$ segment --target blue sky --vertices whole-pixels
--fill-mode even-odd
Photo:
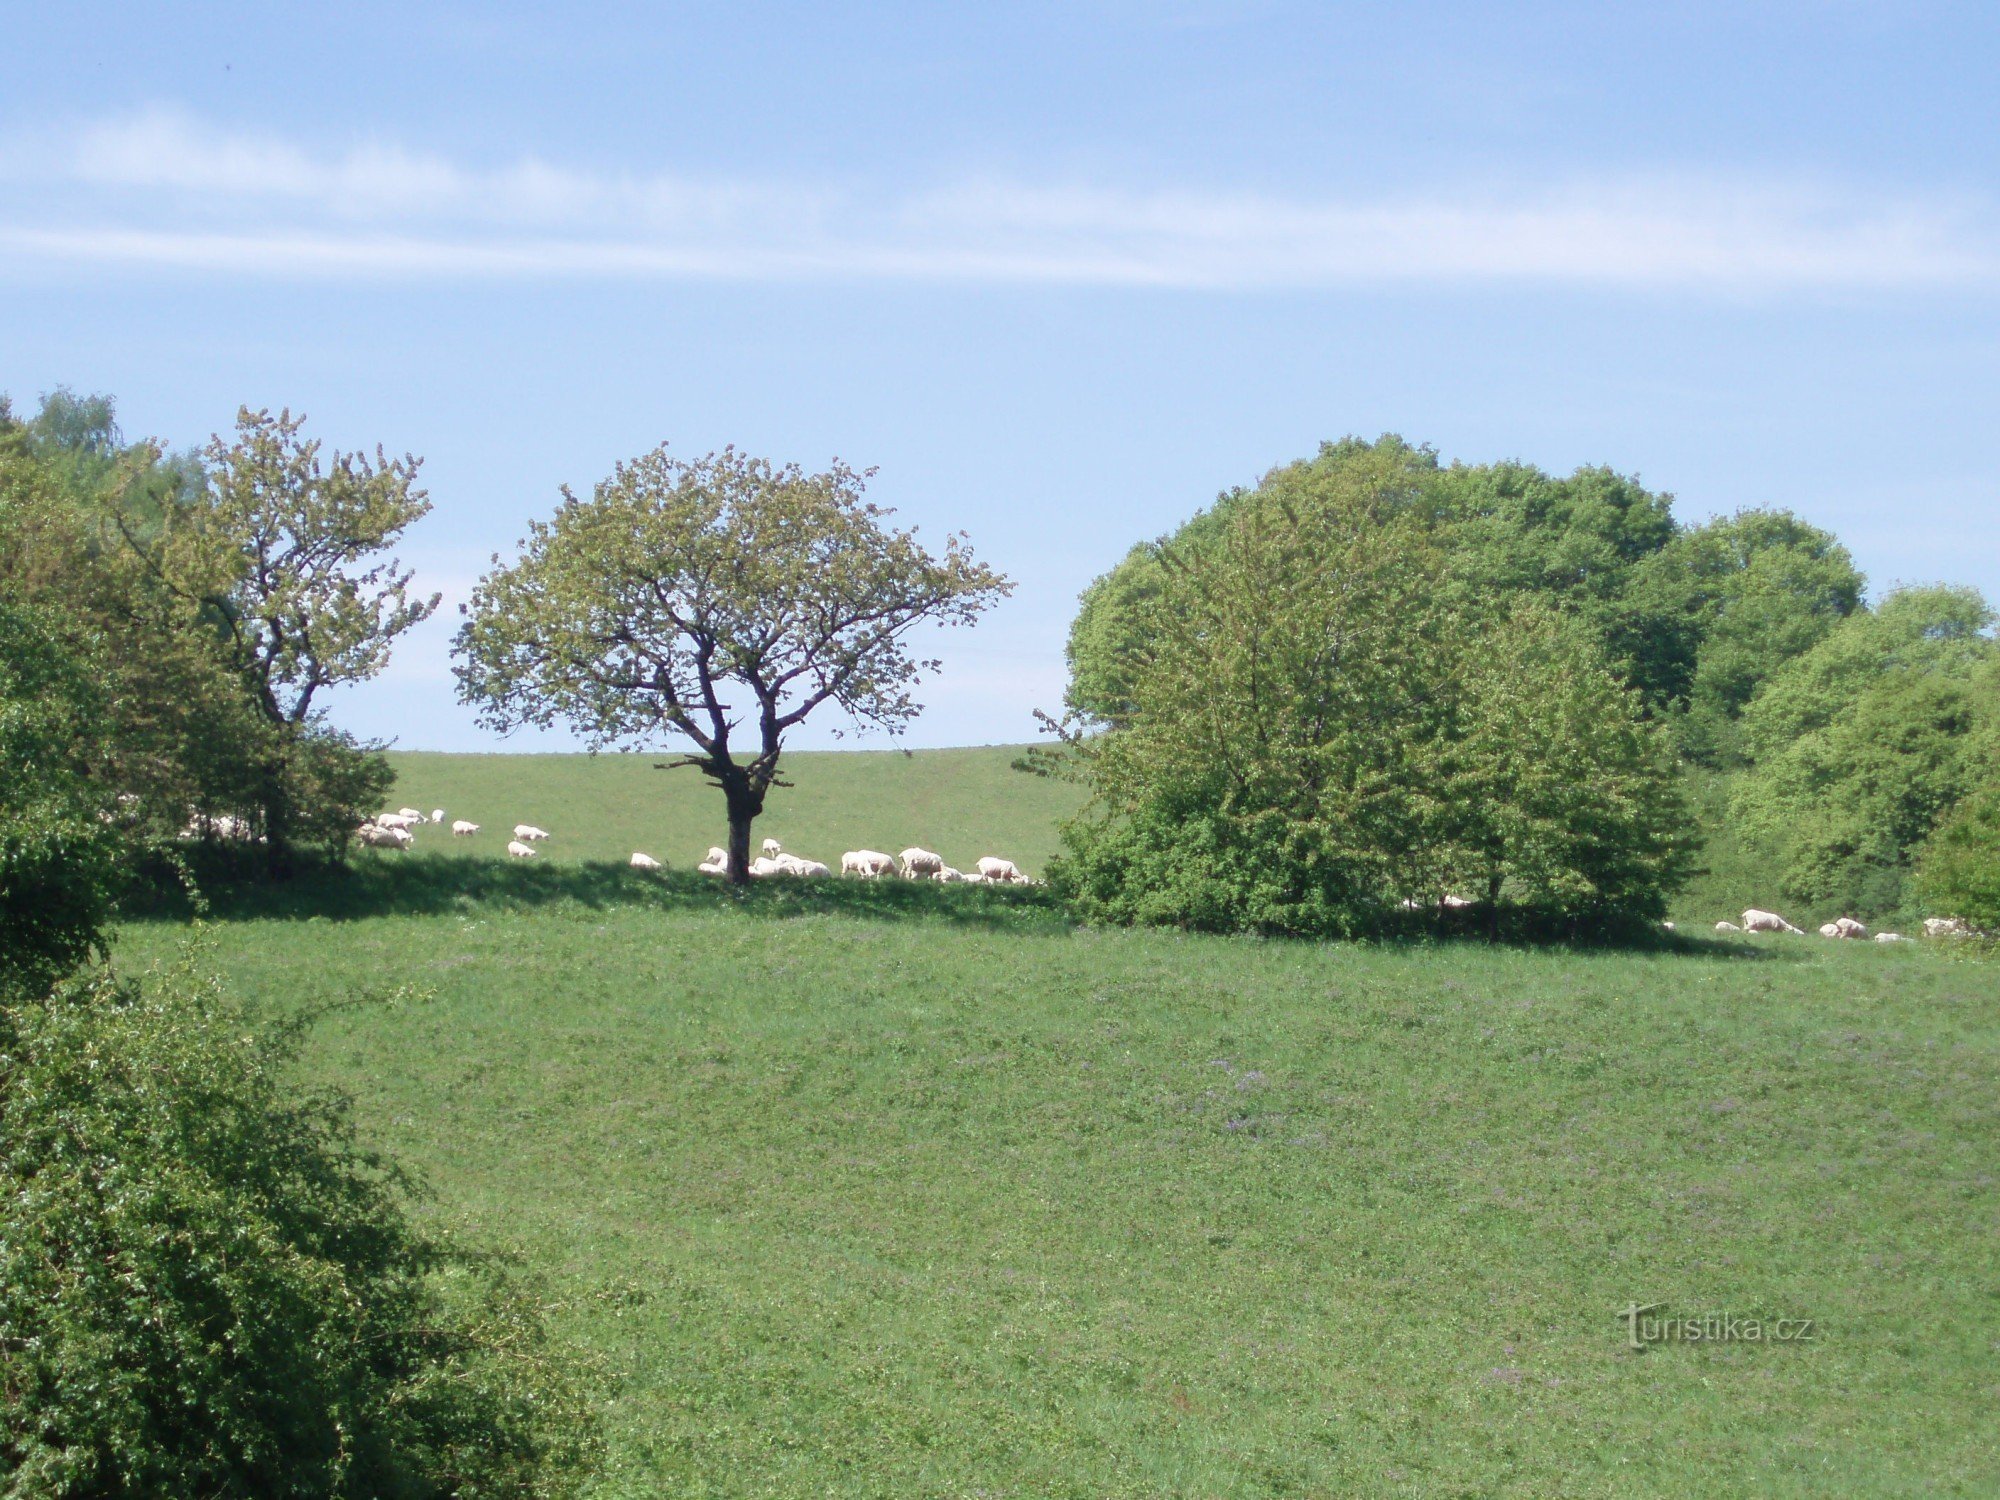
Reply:
[[[336,700],[341,723],[413,748],[503,748],[452,701],[447,617],[495,550],[509,554],[526,521],[662,439],[689,458],[729,442],[776,459],[880,466],[871,495],[931,533],[960,528],[1020,586],[976,631],[950,633],[910,745],[1024,740],[1062,692],[1061,644],[1078,590],[1130,545],[1325,438],[1394,430],[1458,459],[1610,464],[1675,494],[1682,517],[1782,504],[1841,534],[1877,586],[1944,579],[2000,592],[2000,23],[1994,5],[1831,3],[1708,7],[1072,3],[1044,6],[572,5],[556,11],[443,5],[30,7],[11,17],[0,101],[0,386],[24,406],[56,384],[116,394],[126,431],[185,446],[229,425],[239,403],[303,409],[329,444],[421,453],[434,509],[401,551],[448,606],[404,645],[385,676]],[[795,741],[828,745],[831,719]]]

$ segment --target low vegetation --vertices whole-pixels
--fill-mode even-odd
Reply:
[[[389,973],[431,995],[425,1003],[337,1012],[311,1032],[309,1073],[353,1091],[366,1135],[426,1174],[441,1221],[508,1244],[550,1286],[559,1334],[593,1350],[606,1378],[604,1495],[1000,1494],[1033,1496],[1983,1494],[2000,1482],[1986,1423],[1990,1381],[1983,1291],[2000,1273],[1991,1207],[2000,1047],[1990,972],[1918,951],[1794,939],[1592,954],[1468,944],[1371,947],[1077,928],[1037,894],[864,881],[758,885],[739,901],[703,877],[469,859],[400,865],[410,882],[480,869],[523,885],[336,918],[239,916],[217,931],[219,967],[256,1011],[287,1016]],[[1626,1349],[1618,1310],[1656,1301],[1674,1314],[1814,1318],[1810,1342]],[[125,927],[118,956],[133,968],[171,955],[179,930],[164,920]]]

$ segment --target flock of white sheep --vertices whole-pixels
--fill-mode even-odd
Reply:
[[[870,850],[849,851],[841,856],[840,874],[872,879],[886,876],[972,884],[1033,884],[1013,861],[992,855],[982,856],[970,872],[951,867],[935,852],[912,846],[896,856]],[[371,847],[408,848],[414,844],[414,829],[445,823],[446,813],[436,808],[427,816],[418,809],[406,807],[370,818],[357,829],[358,840]],[[753,878],[773,877],[828,878],[834,873],[827,864],[787,853],[776,839],[765,839],[761,854],[750,862],[747,873]],[[550,838],[549,832],[533,825],[517,824],[505,850],[511,858],[537,858],[535,844]],[[730,873],[728,852],[712,846],[696,869],[701,873],[725,877]],[[652,871],[664,868],[663,862],[644,852],[634,852],[628,861],[632,868]],[[482,825],[461,819],[450,823],[453,836],[470,837],[479,834]]]
[[[839,874],[871,879],[893,877],[973,884],[1033,884],[1011,860],[989,855],[980,857],[970,872],[948,866],[938,853],[914,846],[895,855],[872,850],[847,851],[841,857]],[[414,828],[445,823],[443,808],[428,814],[406,807],[363,822],[357,832],[362,843],[377,847],[408,848],[414,843]],[[748,872],[751,877],[827,878],[835,873],[827,864],[788,853],[776,839],[765,839]],[[1717,921],[1716,932],[1805,934],[1776,912],[1750,907],[1741,914],[1741,922]],[[517,824],[506,850],[510,857],[527,859],[538,856],[534,845],[551,837],[547,831],[533,825]],[[1857,919],[1843,916],[1818,928],[1823,938],[1850,940],[1870,937],[1869,929]],[[1975,936],[1963,919],[1932,917],[1924,920],[1924,936],[1931,938]],[[713,846],[696,868],[700,873],[726,877],[730,872],[727,851]],[[660,870],[664,863],[648,854],[634,851],[628,863],[635,869]],[[461,819],[449,825],[453,836],[469,837],[480,833],[480,825]],[[1907,941],[1902,934],[1884,931],[1872,935],[1878,944]],[[1443,904],[1453,907],[1471,905],[1466,899],[1446,896]]]
[[[1717,932],[1754,932],[1804,935],[1803,931],[1775,912],[1750,907],[1743,912],[1740,925],[1724,920],[1714,924]],[[1869,929],[1857,919],[1844,916],[1820,926],[1817,933],[1824,938],[1846,940],[1866,939],[1870,936]],[[1976,935],[1962,918],[1931,917],[1924,920],[1923,928],[1926,938],[1967,937]],[[1886,931],[1872,934],[1876,943],[1896,943],[1908,940],[1902,934]]]

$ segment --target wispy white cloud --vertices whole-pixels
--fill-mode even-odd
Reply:
[[[178,113],[155,112],[99,124],[58,145],[0,152],[0,180],[39,179],[0,213],[0,259],[299,277],[884,278],[1243,289],[1407,282],[1541,281],[1608,285],[1767,288],[2000,284],[2000,233],[1991,204],[1881,195],[1802,185],[1652,176],[1502,192],[1443,190],[1371,199],[1305,200],[1247,193],[973,180],[908,192],[581,170],[530,158],[488,168],[378,142],[322,153],[274,136],[218,131]]]

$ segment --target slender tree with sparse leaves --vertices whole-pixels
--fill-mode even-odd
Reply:
[[[305,785],[350,787],[336,803],[367,795],[382,778],[366,776],[355,745],[323,725],[320,698],[325,689],[372,678],[385,667],[394,641],[433,613],[440,597],[412,598],[410,571],[383,555],[431,506],[416,482],[419,458],[322,452],[319,440],[301,438],[304,416],[240,410],[234,443],[215,437],[203,452],[203,482],[163,508],[151,535],[127,534],[164,582],[221,635],[270,731],[262,781],[262,819],[274,869],[283,871],[300,828],[300,791]],[[346,831],[352,809],[340,805],[306,833],[332,842]]]
[[[898,733],[921,711],[911,691],[939,662],[913,657],[908,637],[919,624],[966,625],[1013,588],[1007,579],[974,558],[963,534],[949,534],[936,554],[863,497],[869,472],[837,462],[813,475],[728,449],[690,463],[671,458],[664,446],[619,467],[586,501],[568,491],[552,520],[534,523],[517,562],[497,567],[478,584],[458,636],[460,697],[497,730],[568,723],[597,747],[642,748],[679,737],[692,746],[672,766],[694,766],[721,788],[726,802],[730,878],[748,878],[750,830],[778,776],[785,735],[829,702],[860,724]]]

